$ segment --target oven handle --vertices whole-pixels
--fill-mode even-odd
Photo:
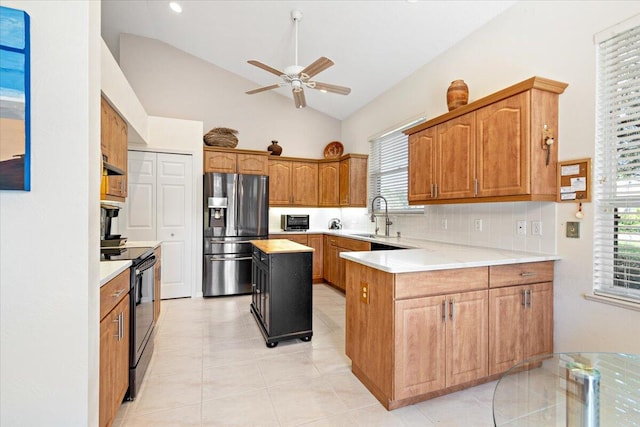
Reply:
[[[157,259],[155,256],[151,256],[146,260],[136,267],[135,272],[136,275],[139,275],[145,271],[149,269],[154,267],[157,261]]]
[[[227,257],[211,256],[209,260],[212,261],[239,261],[252,260],[252,256],[246,257],[238,257],[240,258]]]

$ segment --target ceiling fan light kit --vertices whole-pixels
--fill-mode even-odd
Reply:
[[[292,10],[291,16],[295,26],[295,55],[294,59],[295,65],[291,65],[284,68],[284,72],[269,66],[257,60],[249,60],[248,63],[280,77],[283,82],[247,91],[246,93],[250,95],[270,90],[289,85],[291,87],[294,101],[296,108],[304,108],[306,104],[304,92],[304,87],[318,90],[324,93],[329,92],[344,95],[348,95],[352,89],[347,87],[318,82],[310,79],[316,75],[334,65],[334,62],[325,57],[321,57],[306,67],[298,66],[298,24],[302,17],[302,12],[298,10]]]

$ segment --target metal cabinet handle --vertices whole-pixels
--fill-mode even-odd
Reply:
[[[478,180],[476,177],[474,180],[474,195],[477,196],[478,194]]]
[[[525,308],[527,305],[527,290],[523,290],[522,293],[523,298],[522,299],[522,304]]]
[[[521,277],[533,277],[537,275],[537,273],[535,272],[523,272],[519,275],[521,275]]]
[[[452,298],[450,301],[450,319],[453,320],[454,320],[455,314],[455,302]]]
[[[434,184],[431,184],[430,187],[431,198],[434,198]]]
[[[528,301],[528,305],[531,309],[532,305],[532,290],[530,289],[527,291],[529,296]]]
[[[442,305],[442,317],[443,321],[446,321],[447,313],[447,307],[446,300],[443,300]]]
[[[438,196],[438,184],[436,184],[438,183],[434,184],[435,194],[434,198],[437,198]]]
[[[121,289],[119,290],[114,292],[111,296],[114,298],[119,298],[126,289]]]

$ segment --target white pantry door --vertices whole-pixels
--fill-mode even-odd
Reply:
[[[192,156],[158,153],[157,162],[157,240],[162,241],[162,270],[161,294],[162,298],[169,298],[190,297],[192,286],[192,262],[191,246],[193,236],[192,211],[193,202],[192,179]]]
[[[124,227],[123,234],[131,241],[162,241],[161,299],[191,297],[192,270],[191,272],[192,258],[191,241],[193,228],[191,211],[193,204],[192,171],[192,156],[188,155],[133,151],[129,151],[129,167],[128,171],[129,193],[124,210]]]

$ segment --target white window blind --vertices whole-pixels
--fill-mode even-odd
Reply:
[[[402,131],[422,122],[425,118],[420,118],[387,133],[371,141],[369,160],[369,185],[368,192],[370,202],[376,195],[382,195],[387,200],[389,212],[398,213],[423,213],[423,206],[409,206],[408,201],[408,138]],[[376,212],[384,209],[384,202],[378,199],[374,207]]]
[[[596,210],[594,229],[594,293],[634,300],[640,302],[640,25],[597,41],[598,72],[597,79],[597,136],[595,170],[595,206]]]

